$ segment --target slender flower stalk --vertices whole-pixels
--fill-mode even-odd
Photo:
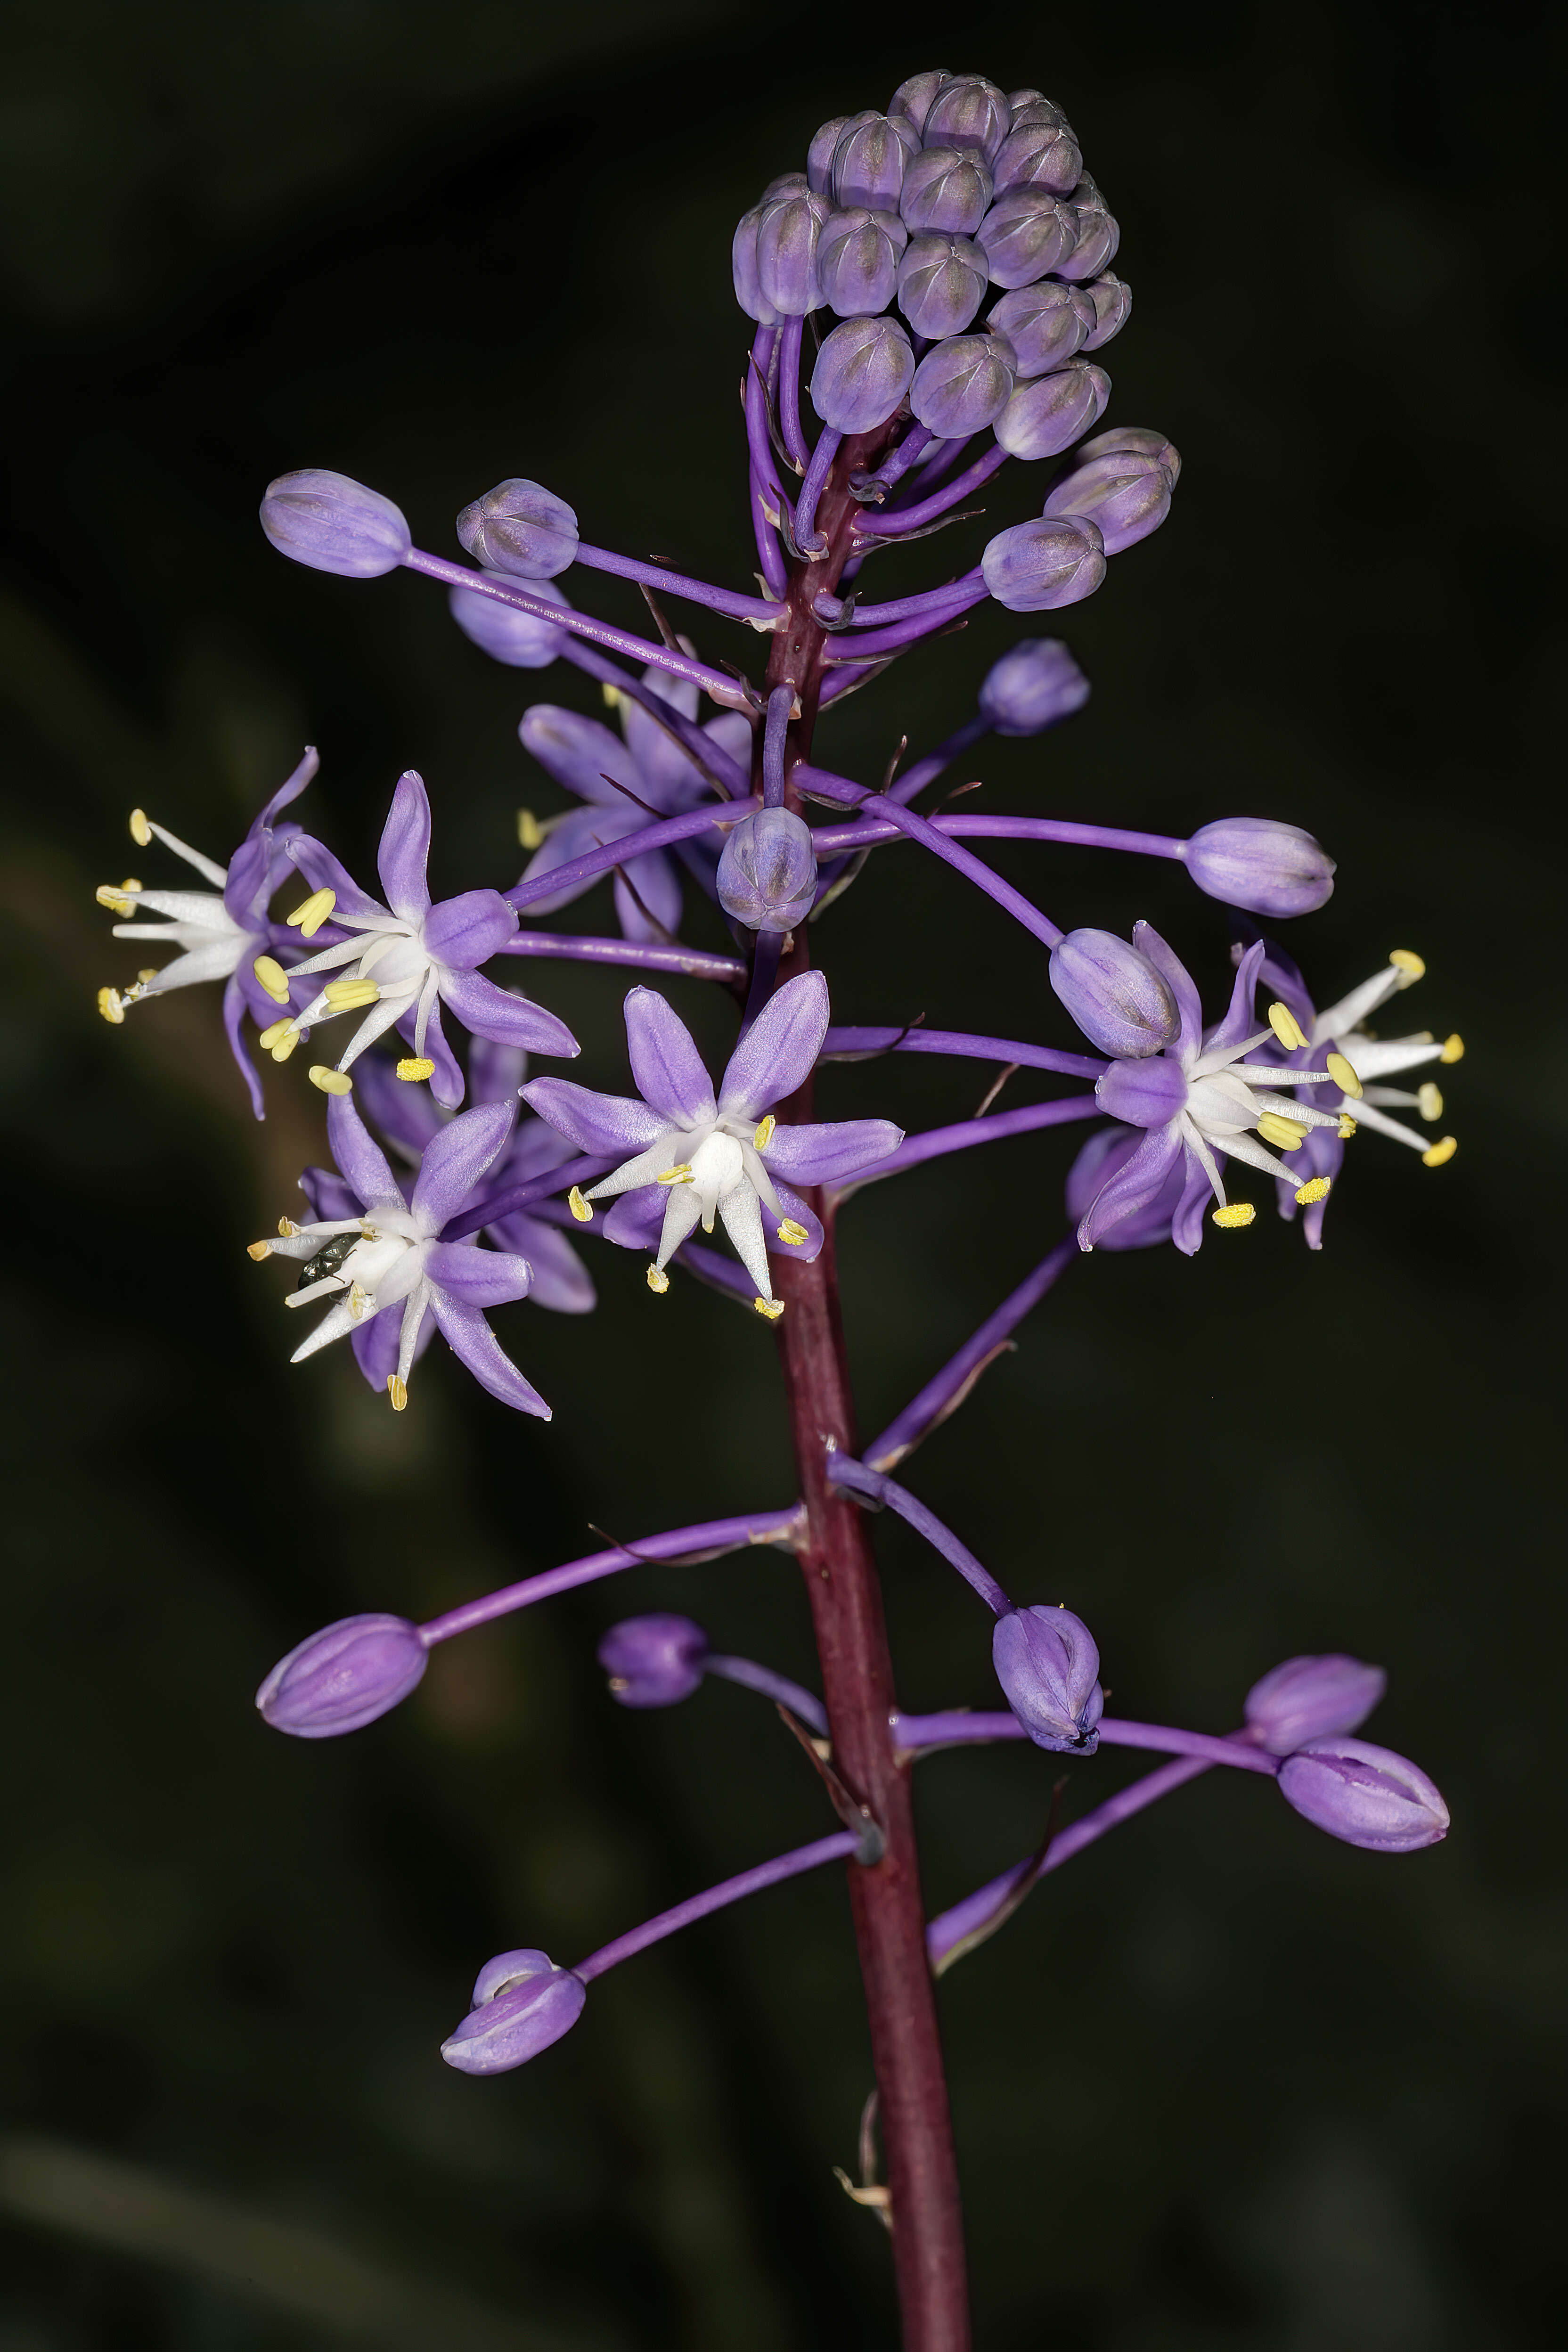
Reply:
[[[1078,1255],[1075,1241],[1069,1236],[1050,1252],[864,1452],[868,1467],[884,1473],[896,1467],[935,1428],[966,1400],[975,1382],[998,1352],[1010,1345],[1012,1334]]]
[[[1101,1715],[1096,1727],[1100,1744],[1201,1759],[1209,1763],[1269,1774],[1278,1772],[1278,1759],[1237,1740],[1170,1727],[1143,1724]],[[895,1715],[893,1728],[900,1748],[921,1752],[964,1745],[1028,1738],[1028,1731],[1015,1714],[959,1711],[924,1715]]]

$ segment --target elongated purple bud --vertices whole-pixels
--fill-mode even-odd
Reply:
[[[756,207],[742,215],[733,233],[731,254],[733,290],[741,310],[761,326],[775,326],[780,314],[762,291],[758,269],[757,241],[762,208]]]
[[[874,210],[897,210],[907,163],[920,149],[919,136],[906,121],[873,115],[842,132],[833,161],[832,191],[835,203],[841,207],[863,206]]]
[[[1053,639],[1022,640],[994,664],[981,687],[978,709],[991,730],[1003,736],[1026,737],[1036,735],[1084,707],[1091,691],[1089,682],[1064,642]]]
[[[1103,456],[1074,469],[1052,488],[1045,503],[1046,515],[1090,517],[1100,528],[1108,557],[1119,553],[1155,531],[1169,513],[1171,505],[1171,479],[1157,459],[1146,456],[1126,453]]]
[[[488,1964],[476,1983],[473,2009],[441,2046],[441,2055],[447,2064],[468,2074],[486,2075],[510,2070],[529,2061],[561,2038],[577,2022],[586,1999],[586,1984],[571,1971],[559,1968],[542,1951],[524,1949],[500,1955]]]
[[[494,659],[508,666],[534,669],[544,667],[557,658],[568,638],[568,631],[518,610],[491,596],[455,587],[448,597],[452,616],[467,636]],[[551,582],[539,581],[531,593],[565,611],[572,609],[566,595]]]
[[[1173,488],[1183,468],[1179,452],[1163,434],[1153,428],[1120,426],[1110,428],[1083,443],[1076,454],[1082,463],[1110,455],[1129,454],[1145,455],[1156,458],[1169,475]],[[1087,295],[1089,289],[1074,289]]]
[[[898,303],[912,331],[933,341],[964,332],[976,315],[987,284],[985,258],[978,247],[966,239],[942,236],[913,236],[900,261],[898,282]]]
[[[692,1695],[700,1685],[710,1644],[704,1629],[688,1617],[668,1612],[655,1612],[621,1622],[608,1631],[598,1644],[597,1660],[608,1675],[611,1694],[621,1705],[633,1708],[655,1708],[677,1704]]]
[[[1131,288],[1111,272],[1106,272],[1089,283],[1082,290],[1092,300],[1096,315],[1096,325],[1086,339],[1085,349],[1100,349],[1116,335],[1131,316],[1132,300]]]
[[[933,98],[920,133],[926,147],[949,146],[980,153],[989,165],[1011,129],[1011,110],[1005,93],[986,78],[975,75],[959,76],[945,80]]]
[[[727,914],[752,930],[782,934],[793,930],[810,912],[817,887],[817,864],[810,827],[798,815],[781,808],[771,808],[742,819],[728,835],[719,865],[715,885],[720,904]]]
[[[839,141],[850,121],[863,118],[837,117],[821,125],[811,140],[807,152],[806,178],[809,186],[815,193],[826,195],[831,194],[834,156]]]
[[[255,1705],[270,1727],[296,1737],[319,1739],[357,1730],[395,1706],[420,1682],[428,1655],[415,1624],[398,1616],[374,1612],[355,1615],[330,1625],[297,1646],[274,1667],[257,1693]]]
[[[803,316],[821,306],[823,297],[816,278],[816,257],[822,226],[832,208],[826,198],[808,190],[774,198],[762,206],[758,224],[756,247],[758,284],[762,297],[783,317]]]
[[[1269,1752],[1283,1758],[1310,1742],[1355,1732],[1383,1697],[1388,1682],[1384,1671],[1344,1654],[1292,1657],[1261,1678],[1247,1694],[1244,1706],[1246,1721]]]
[[[537,483],[522,478],[509,478],[464,509],[458,518],[458,537],[467,551],[487,568],[530,580],[549,579],[566,570],[574,562],[579,536],[576,515],[568,504]]]
[[[1033,1605],[999,1616],[993,1635],[994,1670],[1012,1709],[1034,1743],[1050,1750],[1090,1754],[1099,1744],[1095,1727],[1103,1711],[1103,1695],[1098,1680],[1100,1654],[1089,1631],[1080,1619],[1067,1609]]]
[[[983,553],[981,570],[986,588],[994,599],[1015,613],[1059,609],[1088,598],[1103,581],[1107,563],[1098,526],[1087,519],[1050,519],[1015,527],[992,540]]]
[[[1065,1204],[1069,1223],[1079,1226],[1106,1186],[1120,1174],[1145,1139],[1142,1132],[1119,1126],[1100,1130],[1089,1138],[1069,1168],[1065,1188]],[[1185,1182],[1185,1166],[1180,1155],[1155,1192],[1131,1205],[1121,1218],[1101,1226],[1093,1238],[1095,1249],[1119,1250],[1163,1244],[1171,1239],[1173,1222]]]
[[[872,317],[888,309],[896,292],[899,260],[907,246],[909,234],[897,214],[859,208],[832,214],[823,226],[816,255],[818,282],[826,302],[844,319]]]
[[[1056,266],[1057,274],[1074,282],[1085,282],[1099,276],[1114,257],[1120,243],[1120,227],[1092,180],[1085,174],[1068,199],[1076,217],[1078,235],[1074,247]]]
[[[311,568],[350,578],[377,577],[398,568],[412,546],[410,530],[402,511],[389,499],[348,477],[327,469],[306,468],[285,474],[269,483],[259,510],[264,534],[279,552]]]
[[[1187,841],[1183,854],[1192,878],[1205,894],[1227,905],[1268,917],[1288,918],[1317,910],[1332,894],[1335,863],[1310,833],[1284,823],[1250,817],[1217,820],[1203,827]]]
[[[1281,1792],[1299,1813],[1329,1834],[1364,1849],[1387,1853],[1406,1853],[1437,1843],[1446,1836],[1451,1817],[1433,1781],[1411,1761],[1380,1747],[1344,1736],[1311,1741],[1282,1761],[1278,1780]]]
[[[1009,454],[1030,463],[1058,455],[1074,445],[1104,411],[1111,383],[1104,370],[1092,362],[1075,358],[1051,373],[1019,385],[994,424],[995,438]]]
[[[809,387],[812,403],[823,422],[840,433],[863,433],[886,423],[896,414],[908,391],[915,371],[914,354],[901,324],[890,318],[858,318],[845,320],[826,337],[816,358]]]
[[[1088,290],[1048,280],[1008,292],[990,311],[988,323],[993,331],[1006,335],[1015,351],[1016,373],[1020,379],[1034,378],[1061,368],[1085,343],[1095,327],[1096,310]]]
[[[910,404],[915,418],[941,438],[964,438],[983,429],[997,416],[1013,393],[1012,349],[1004,337],[978,333],[948,338],[930,351],[917,367],[910,390]]]
[[[931,105],[939,90],[952,78],[944,68],[915,74],[901,83],[888,104],[888,114],[908,120],[918,135],[922,137]]]
[[[910,233],[973,236],[992,204],[994,191],[991,176],[981,159],[954,148],[932,148],[911,158],[907,165],[900,202],[900,213]]]
[[[985,255],[991,281],[1007,289],[1021,289],[1057,268],[1077,242],[1077,220],[1072,209],[1060,200],[1040,192],[1021,190],[997,197],[975,236]]]
[[[1050,955],[1049,977],[1052,989],[1080,1030],[1101,1052],[1112,1056],[1138,1060],[1156,1054],[1175,1042],[1180,1031],[1180,1015],[1173,992],[1157,967],[1129,942],[1099,928],[1083,928],[1068,934]]]
[[[997,152],[993,169],[997,194],[1016,188],[1037,188],[1053,195],[1068,195],[1079,183],[1083,167],[1080,148],[1065,118],[1047,100],[1037,99],[1023,106],[1013,105],[1012,128]]]
[[[1101,1109],[1122,1123],[1142,1129],[1164,1126],[1185,1107],[1189,1084],[1178,1062],[1161,1055],[1144,1058],[1114,1060],[1095,1087],[1096,1096]]]

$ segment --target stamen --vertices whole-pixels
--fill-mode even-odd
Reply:
[[[129,879],[121,886],[99,886],[94,894],[98,904],[125,919],[132,918],[136,911],[135,894],[140,892],[142,886],[138,880]]]
[[[1256,1210],[1251,1202],[1237,1202],[1217,1208],[1212,1213],[1212,1223],[1223,1229],[1239,1229],[1249,1225],[1255,1221]]]
[[[327,1066],[319,1065],[310,1066],[308,1073],[310,1082],[321,1091],[329,1095],[341,1097],[353,1092],[353,1080],[348,1075]]]
[[[1305,1207],[1326,1198],[1331,1189],[1331,1179],[1321,1176],[1310,1180],[1297,1190],[1294,1196],[1297,1204]]]
[[[647,1286],[655,1295],[663,1296],[669,1290],[668,1276],[656,1264],[650,1263],[647,1271]]]
[[[1413,951],[1400,949],[1391,951],[1389,961],[1403,976],[1399,984],[1403,988],[1422,978],[1426,971],[1424,960]]]
[[[279,1221],[278,1229],[279,1237],[290,1238],[297,1237],[301,1229],[296,1223],[286,1216],[281,1216]]]
[[[300,1041],[301,1033],[291,1021],[281,1025],[286,1034],[278,1038],[269,1050],[275,1062],[281,1064],[289,1059]]]
[[[288,927],[299,929],[305,939],[312,938],[330,916],[336,904],[335,893],[331,888],[324,887],[316,891],[290,914],[286,919]]]
[[[122,1025],[124,1018],[123,1002],[118,992],[111,987],[104,986],[97,992],[97,1008],[101,1017],[111,1025]]]
[[[347,1302],[353,1320],[357,1323],[363,1319],[368,1301],[368,1295],[363,1285],[356,1280],[351,1286]]]
[[[798,1246],[806,1242],[809,1237],[807,1229],[796,1221],[787,1218],[777,1227],[777,1237],[783,1243],[791,1246]]]
[[[1309,1041],[1295,1016],[1282,1002],[1277,1002],[1268,1006],[1268,1018],[1270,1027],[1282,1047],[1289,1051],[1305,1049]]]
[[[621,692],[613,683],[606,681],[602,684],[602,692],[604,703],[606,708],[613,710],[619,707],[622,699]]]
[[[520,845],[526,851],[532,852],[542,847],[545,836],[534,814],[530,808],[520,808],[517,813],[517,830]]]
[[[289,985],[284,969],[269,955],[263,954],[256,958],[253,963],[253,972],[258,982],[273,1001],[280,1004],[289,1003]]]
[[[393,1410],[400,1413],[407,1408],[408,1392],[405,1381],[395,1372],[386,1377],[386,1385]]]
[[[138,969],[138,980],[143,988],[159,976],[158,968],[150,967]]]
[[[1307,1126],[1275,1113],[1266,1113],[1257,1121],[1257,1130],[1263,1140],[1288,1153],[1300,1149],[1307,1134]]]
[[[755,1130],[752,1140],[754,1149],[761,1152],[766,1150],[775,1130],[776,1122],[772,1114],[767,1114],[762,1120]]]
[[[283,1035],[294,1026],[292,1016],[285,1016],[260,1033],[259,1043],[262,1048],[269,1052],[274,1048]]]
[[[1352,1099],[1360,1099],[1364,1092],[1362,1084],[1352,1064],[1342,1053],[1331,1052],[1326,1055],[1325,1066],[1329,1075],[1345,1096]]]
[[[399,1080],[413,1083],[427,1080],[435,1074],[435,1061],[427,1056],[402,1057],[395,1066],[395,1076]]]
[[[247,1255],[255,1262],[259,1263],[265,1260],[272,1252],[272,1243],[268,1240],[262,1240],[247,1246]]]
[[[1463,1039],[1457,1032],[1447,1037],[1441,1051],[1440,1061],[1447,1066],[1452,1066],[1463,1058],[1465,1050]]]
[[[335,1012],[341,1013],[359,1010],[380,1000],[381,992],[376,983],[368,979],[347,979],[327,982],[322,992],[328,1004]]]
[[[148,846],[153,838],[152,828],[144,812],[138,807],[130,814],[129,828],[133,840],[139,847]]]
[[[1427,1123],[1435,1123],[1442,1118],[1444,1106],[1441,1091],[1435,1083],[1429,1081],[1422,1084],[1418,1089],[1417,1103],[1419,1116]]]
[[[754,1311],[771,1322],[776,1322],[784,1312],[784,1302],[757,1296],[752,1302]]]
[[[693,1171],[689,1163],[679,1163],[657,1176],[654,1181],[660,1185],[671,1186],[693,1181]]]
[[[578,1186],[574,1184],[568,1195],[568,1205],[574,1220],[579,1223],[591,1222],[594,1212]]]
[[[1341,1114],[1338,1129],[1338,1137],[1342,1141],[1350,1140],[1358,1131],[1356,1120],[1347,1114]]]
[[[1458,1148],[1457,1139],[1447,1135],[1422,1153],[1423,1163],[1430,1168],[1437,1168],[1445,1164],[1454,1157]]]

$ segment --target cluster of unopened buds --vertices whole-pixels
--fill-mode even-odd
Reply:
[[[804,1502],[608,1548],[417,1626],[386,1615],[353,1618],[302,1643],[262,1686],[266,1719],[310,1738],[358,1728],[408,1694],[437,1643],[502,1613],[649,1559],[699,1560],[747,1543],[812,1552],[833,1507],[894,1508],[925,1534],[994,1612],[994,1659],[1006,1712],[880,1716],[896,1769],[926,1749],[1012,1737],[1084,1759],[1102,1745],[1163,1749],[1173,1759],[1087,1814],[925,1930],[938,1969],[992,1929],[1040,1875],[1174,1785],[1215,1764],[1272,1776],[1295,1811],[1351,1844],[1399,1853],[1441,1838],[1448,1816],[1417,1768],[1355,1737],[1384,1676],[1344,1657],[1291,1660],[1249,1693],[1239,1731],[1203,1736],[1106,1717],[1089,1630],[1066,1608],[1023,1607],[889,1474],[949,1411],[1078,1253],[1164,1244],[1194,1255],[1205,1231],[1251,1223],[1237,1170],[1266,1175],[1315,1250],[1348,1141],[1365,1126],[1441,1166],[1457,1147],[1394,1113],[1441,1123],[1437,1084],[1388,1085],[1461,1056],[1458,1036],[1384,1035],[1370,1025],[1424,971],[1406,950],[1324,1006],[1265,928],[1323,906],[1335,867],[1316,839],[1286,820],[1222,815],[1186,839],[1050,816],[915,803],[988,734],[1037,738],[1083,707],[1089,688],[1065,643],[1025,638],[989,670],[971,715],[942,744],[868,786],[819,763],[812,732],[835,702],[991,600],[1021,614],[1070,606],[1169,514],[1181,460],[1159,431],[1098,427],[1111,386],[1098,356],[1129,317],[1130,292],[1110,268],[1119,235],[1064,115],[1038,92],[935,71],[902,84],[887,108],[827,122],[734,232],[734,290],[755,330],[742,383],[756,586],[731,590],[587,543],[571,505],[531,478],[507,478],[457,518],[467,564],[420,551],[392,500],[333,471],[295,471],[268,486],[260,520],[274,548],[314,570],[362,581],[407,569],[445,584],[457,625],[496,662],[530,670],[565,661],[596,682],[619,727],[547,703],[522,712],[521,745],[572,801],[559,816],[521,812],[521,877],[431,901],[431,799],[412,772],[395,787],[372,895],[289,813],[317,767],[310,751],[222,866],[135,813],[131,831],[193,866],[207,887],[105,887],[119,938],[174,944],[174,961],[99,999],[106,1018],[188,982],[222,981],[226,1031],[258,1117],[263,1102],[244,1026],[276,1064],[330,1034],[337,1059],[309,1060],[335,1164],[301,1178],[309,1213],[251,1249],[300,1265],[289,1305],[325,1309],[295,1360],[347,1335],[365,1377],[401,1411],[419,1354],[437,1329],[487,1391],[527,1413],[551,1410],[494,1339],[486,1310],[523,1298],[567,1313],[595,1304],[580,1245],[594,1237],[641,1255],[655,1294],[682,1267],[777,1325],[793,1381],[818,1375],[791,1353],[789,1306],[831,1244],[835,1205],[874,1181],[1036,1129],[1093,1123],[1066,1177],[1067,1234],[873,1446],[802,1460]],[[689,1619],[652,1617],[617,1626],[602,1653],[623,1704],[668,1705],[716,1674],[772,1696],[817,1757],[843,1827],[651,1922],[568,1970],[528,1948],[492,1960],[444,2055],[470,2073],[517,2064],[573,2024],[593,1976],[717,1905],[832,1858],[876,1871],[888,1825],[840,1773],[832,1706],[758,1665],[715,1654]],[[911,972],[840,1026],[809,948],[879,848],[903,841],[938,861],[1046,951],[1030,1022],[1010,998],[993,1035],[933,1029],[910,1003]],[[1227,999],[1208,1011],[1184,961],[1152,926],[1064,929],[976,853],[986,840],[1118,852],[1175,864],[1235,918]],[[822,1123],[809,1099],[815,1068],[908,1053],[977,1061],[999,1073],[977,1114],[911,1137],[873,1113]],[[498,975],[565,957],[638,974],[624,1006],[633,1093],[603,1093],[525,1064],[579,1053],[562,1019]],[[879,602],[861,593],[867,562],[969,518],[1011,459],[1058,461],[1038,516],[1003,527],[957,577]],[[658,984],[673,977],[730,991],[741,1013],[735,1047],[717,1081]],[[646,638],[580,612],[560,583],[588,569],[638,584],[657,630]],[[766,674],[701,655],[664,616],[673,600],[762,644]],[[539,926],[609,883],[616,928],[594,934]],[[1068,1080],[1070,1090],[1015,1108],[992,1105],[1016,1073]],[[941,937],[921,940],[921,1000],[942,981]],[[1080,1035],[1063,1044],[1012,1035],[1067,1014]]]

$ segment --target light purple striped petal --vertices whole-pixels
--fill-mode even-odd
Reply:
[[[1230,1003],[1225,1015],[1205,1040],[1205,1050],[1223,1050],[1238,1045],[1256,1032],[1258,1025],[1254,1015],[1254,999],[1258,975],[1266,955],[1265,942],[1260,939],[1246,949],[1238,961]]]
[[[368,1052],[353,1065],[353,1095],[363,1115],[392,1141],[414,1152],[422,1152],[444,1123],[427,1086],[398,1080],[392,1062],[380,1053]]]
[[[631,1190],[614,1200],[605,1217],[604,1237],[619,1246],[654,1254],[658,1247],[668,1195],[667,1191],[655,1184]]]
[[[245,1040],[244,1023],[247,1010],[252,1010],[242,977],[237,971],[226,982],[222,1003],[222,1015],[225,1031],[233,1057],[247,1086],[255,1117],[259,1120],[265,1118],[264,1098],[260,1081],[250,1057]]]
[[[428,1084],[433,1099],[445,1110],[456,1110],[463,1101],[465,1087],[464,1072],[444,1034],[439,998],[430,1008],[422,1042],[416,1040],[416,1021],[412,1012],[397,1027],[413,1048],[434,1061],[435,1068]]]
[[[692,804],[709,789],[680,744],[637,702],[627,695],[621,700],[621,719],[626,743],[638,772],[643,797],[660,809],[673,814]],[[692,681],[673,679],[664,673],[648,668],[642,681],[656,697],[689,720],[696,720],[700,691]]]
[[[549,1421],[552,1411],[501,1349],[481,1314],[438,1290],[432,1290],[432,1307],[437,1320],[452,1350],[485,1389],[505,1404]]]
[[[389,1376],[399,1370],[404,1301],[399,1301],[358,1326],[351,1332],[351,1346],[361,1370],[372,1389],[384,1396]],[[410,1362],[417,1363],[428,1346],[437,1327],[428,1307],[422,1316]]]
[[[305,877],[312,891],[329,887],[335,895],[337,912],[368,921],[386,919],[387,909],[363,891],[331,851],[310,835],[301,833],[294,836],[287,845],[289,857]]]
[[[431,829],[429,799],[420,775],[410,770],[399,779],[379,845],[377,865],[380,880],[393,911],[403,920],[417,924],[431,907],[426,874]]]
[[[762,1157],[771,1174],[809,1186],[847,1178],[892,1151],[904,1140],[904,1131],[885,1119],[868,1118],[840,1122],[779,1125]]]
[[[483,1102],[516,1097],[527,1072],[526,1054],[521,1049],[475,1035],[470,1042],[468,1056],[468,1080],[475,1101]]]
[[[581,1048],[563,1022],[532,1001],[500,987],[479,973],[465,971],[444,971],[437,979],[441,999],[472,1032],[500,1044],[564,1057],[575,1057]]]
[[[657,943],[678,935],[683,909],[683,899],[678,866],[668,854],[657,850],[628,861],[626,867],[616,876],[614,894],[617,918],[624,937],[644,943]]]
[[[515,1105],[504,1102],[479,1106],[450,1120],[426,1147],[413,1194],[412,1207],[424,1222],[426,1231],[437,1231],[467,1204],[506,1147],[513,1123]]]
[[[689,1030],[661,994],[644,986],[632,989],[624,1002],[628,1053],[634,1079],[646,1103],[669,1126],[695,1129],[716,1115],[711,1081]]]
[[[1148,922],[1140,920],[1134,927],[1131,943],[1152,962],[1172,989],[1181,1017],[1181,1030],[1176,1047],[1182,1054],[1197,1050],[1203,1029],[1201,1000],[1194,982],[1172,949]]]
[[[352,1095],[331,1095],[327,1100],[327,1138],[334,1160],[362,1205],[367,1208],[376,1203],[402,1202],[402,1195],[385,1157],[370,1136],[353,1105]]]
[[[521,880],[530,882],[579,858],[646,821],[634,810],[628,822],[623,823],[603,809],[592,807],[572,810],[555,825],[524,867]],[[596,874],[529,903],[529,920],[560,911],[598,884],[605,877]]]
[[[311,1221],[319,1223],[334,1223],[360,1217],[361,1202],[345,1179],[334,1171],[311,1166],[301,1172],[300,1185],[310,1209]]]
[[[580,1315],[593,1310],[597,1300],[592,1277],[565,1234],[521,1212],[484,1228],[498,1248],[521,1255],[532,1267],[533,1280],[529,1296],[531,1304],[552,1311]]]
[[[1154,1200],[1181,1154],[1182,1145],[1178,1123],[1171,1120],[1166,1126],[1150,1130],[1129,1159],[1108,1179],[1077,1228],[1079,1247],[1087,1252],[1121,1220],[1136,1215]]]
[[[830,1020],[827,984],[821,972],[811,970],[786,982],[769,1001],[736,1047],[724,1074],[720,1104],[724,1115],[758,1118],[770,1106],[795,1092],[816,1064]]]
[[[490,1181],[496,1186],[513,1185],[556,1167],[575,1155],[577,1147],[539,1117],[521,1118],[508,1151],[494,1171]]]
[[[496,890],[479,887],[435,905],[424,919],[421,936],[426,951],[436,961],[454,969],[472,970],[500,951],[519,928],[516,909]]]
[[[424,1269],[428,1279],[445,1295],[477,1309],[514,1302],[528,1296],[532,1281],[531,1266],[524,1256],[485,1248],[470,1241],[449,1244],[437,1243],[426,1254]]]
[[[528,1082],[521,1090],[521,1097],[542,1118],[584,1153],[633,1155],[649,1147],[665,1129],[665,1124],[638,1098],[609,1096],[557,1077],[547,1076]]]
[[[1184,1255],[1194,1256],[1202,1246],[1205,1215],[1214,1198],[1210,1179],[1196,1155],[1189,1150],[1185,1153],[1185,1177],[1181,1195],[1173,1216],[1172,1238],[1177,1249]]]
[[[649,822],[616,785],[623,783],[647,799],[637,762],[624,742],[603,723],[553,705],[540,705],[526,709],[518,730],[523,747],[558,783],[595,806],[634,810],[639,823]]]
[[[1266,942],[1266,956],[1259,971],[1259,981],[1274,995],[1285,1003],[1300,1024],[1305,1034],[1310,1039],[1316,1022],[1316,1009],[1299,966],[1275,942]],[[1233,948],[1234,956],[1240,952]]]

